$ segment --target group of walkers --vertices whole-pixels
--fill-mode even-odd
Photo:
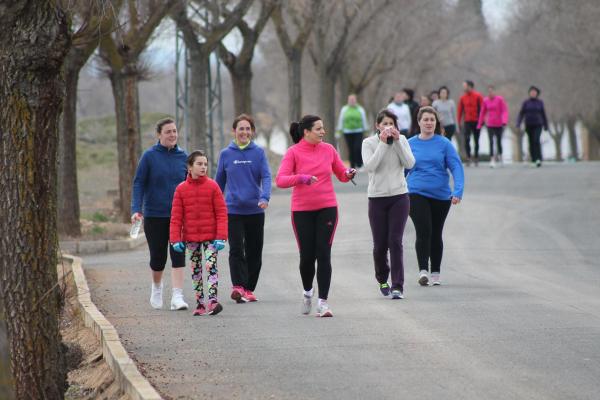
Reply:
[[[302,314],[311,314],[314,298],[317,294],[316,315],[322,317],[334,316],[328,301],[332,273],[331,250],[338,221],[338,206],[332,179],[333,174],[341,182],[350,182],[357,173],[356,167],[363,168],[369,174],[368,213],[373,239],[373,255],[375,274],[381,293],[394,299],[404,298],[404,276],[402,237],[409,215],[415,225],[419,283],[424,286],[440,284],[440,267],[443,249],[442,229],[451,204],[458,204],[462,196],[464,178],[460,158],[448,139],[443,137],[438,114],[434,108],[425,105],[417,113],[419,133],[408,139],[403,134],[395,114],[386,108],[377,115],[374,135],[362,141],[362,132],[367,129],[364,111],[348,112],[347,118],[340,118],[340,126],[356,149],[360,143],[360,164],[345,166],[334,146],[323,141],[325,134],[323,119],[310,114],[290,125],[289,133],[294,143],[283,157],[275,181],[279,188],[291,188],[291,220],[299,252],[299,268],[303,288]],[[172,266],[172,283],[171,310],[183,310],[189,307],[183,297],[183,271],[186,249],[189,255],[196,300],[194,315],[216,315],[224,308],[218,300],[218,254],[229,242],[229,263],[232,283],[231,298],[238,303],[257,302],[255,291],[261,270],[265,215],[271,195],[271,175],[265,152],[254,143],[255,125],[251,116],[242,114],[234,120],[232,128],[233,140],[220,154],[214,181],[208,177],[209,159],[203,151],[196,150],[187,155],[177,144],[177,129],[173,119],[163,119],[156,124],[157,143],[145,152],[141,158],[134,178],[132,200],[132,221],[143,220],[150,256],[150,267],[152,271],[151,306],[156,309],[163,308],[163,288],[162,277],[169,252]],[[207,271],[208,295],[204,295],[203,268]],[[448,169],[453,174],[454,190],[450,190]],[[360,132],[359,140],[350,136]],[[312,286],[316,276],[317,290]]]
[[[395,114],[399,131],[409,139],[420,131],[416,116],[421,107],[432,106],[439,114],[443,135],[450,140],[462,126],[467,166],[479,164],[479,142],[481,129],[485,124],[488,133],[490,146],[490,168],[503,163],[502,135],[509,120],[509,111],[505,99],[496,93],[494,85],[487,85],[488,95],[485,97],[475,90],[475,83],[467,79],[463,84],[463,92],[458,101],[458,106],[450,97],[450,91],[446,85],[425,95],[421,95],[419,104],[414,99],[414,90],[407,88],[394,94],[386,108]],[[542,156],[540,138],[543,129],[549,130],[543,101],[539,99],[540,89],[532,85],[528,91],[529,97],[521,106],[516,122],[518,130],[523,122],[528,139],[530,159],[535,166],[540,167],[542,162]],[[337,131],[345,137],[347,142],[351,167],[361,169],[363,161],[358,153],[356,144],[362,140],[362,134],[368,130],[364,110],[356,101],[356,96],[353,94],[348,97],[348,102],[340,112]]]

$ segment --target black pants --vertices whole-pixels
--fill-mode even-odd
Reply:
[[[415,245],[419,270],[429,270],[429,261],[431,261],[431,273],[439,273],[440,269],[443,251],[443,245],[442,234],[444,223],[450,209],[451,204],[451,200],[439,200],[416,194],[410,194],[410,217],[414,223],[416,234],[416,241]]]
[[[337,207],[331,207],[313,211],[296,211],[292,212],[292,222],[296,238],[300,253],[300,272],[304,290],[309,292],[313,287],[313,282],[315,274],[315,260],[317,263],[317,270],[318,298],[327,300],[330,286],[332,272],[331,261],[331,249],[338,218]]]
[[[532,162],[542,161],[541,145],[540,140],[542,130],[542,126],[526,126],[525,128],[529,141],[529,149],[530,157]]]
[[[167,259],[167,251],[169,252],[172,268],[180,268],[185,266],[185,252],[181,253],[175,252],[169,244],[170,226],[170,217],[144,217],[144,230],[150,253],[150,268],[155,271],[163,271],[165,267]]]
[[[496,154],[501,156],[503,154],[502,143],[502,138],[504,127],[487,127],[490,145],[490,157],[494,156],[494,139],[497,145],[497,150],[498,150]]]
[[[352,133],[344,134],[345,139],[347,144],[351,168],[358,168],[362,167],[363,163],[361,152],[362,148],[363,132],[356,133]]]
[[[448,140],[451,140],[456,131],[456,125],[454,124],[450,124],[452,125],[446,125],[444,126],[445,136]]]
[[[478,160],[479,152],[479,145],[480,129],[477,129],[477,122],[465,122],[464,124],[463,131],[465,139],[465,146],[466,152],[468,157],[471,158],[471,148],[470,141],[471,135],[473,135],[474,143],[474,158]]]
[[[240,286],[251,291],[255,290],[258,280],[262,264],[262,256],[264,233],[264,229],[265,213],[246,215],[228,214],[228,223],[229,245],[230,249],[229,256],[229,262],[231,279],[233,286]]]

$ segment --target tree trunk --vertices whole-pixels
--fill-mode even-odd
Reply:
[[[0,300],[0,398],[2,399],[11,400],[15,398],[11,373],[10,368],[10,357],[7,337],[7,333],[5,319],[5,314],[3,310],[2,302]]]
[[[76,141],[77,121],[76,117],[77,91],[80,66],[67,61],[65,71],[66,93],[63,111],[61,117],[61,126],[59,140],[58,165],[58,230],[60,234],[76,237],[81,235],[80,210],[78,191],[76,153]]]
[[[246,65],[237,65],[229,70],[232,81],[232,85],[234,104],[235,115],[237,116],[243,113],[251,115],[252,113],[252,91],[251,87],[253,74],[251,69],[250,62]]]
[[[141,152],[140,118],[138,86],[139,78],[136,66],[127,66],[121,71],[112,71],[109,76],[111,83],[115,105],[119,174],[119,199],[121,220],[129,223],[131,212],[131,196],[133,179]]]
[[[209,55],[189,49],[191,70],[189,98],[189,116],[190,126],[188,132],[190,132],[189,144],[190,146],[189,150],[202,149],[210,154],[208,149],[207,132],[207,118],[206,114],[207,106],[207,95],[208,87],[207,76],[209,65]]]
[[[515,126],[511,126],[512,135],[513,139],[513,161],[518,162],[523,162],[524,157],[523,156],[523,147],[522,143],[524,131],[519,128]]]
[[[569,150],[570,148],[569,154],[569,158],[574,161],[576,161],[579,159],[578,154],[578,150],[576,130],[576,121],[577,123],[576,117],[572,116],[568,116],[566,122],[568,132]]]
[[[300,120],[302,116],[302,68],[303,50],[293,50],[287,58],[288,72],[288,109],[289,123]]]
[[[556,151],[555,161],[563,161],[562,150],[562,141],[563,133],[556,132],[556,134],[551,136],[553,140],[555,147],[555,153]]]
[[[64,90],[61,68],[71,43],[67,19],[63,11],[52,2],[13,1],[0,15],[0,25],[11,28],[0,32],[0,135],[0,179],[3,183],[0,199],[0,295],[6,312],[8,338],[11,351],[11,365],[17,399],[63,399],[66,386],[66,370],[58,323],[61,299],[57,286],[57,254],[56,205],[58,124]]]

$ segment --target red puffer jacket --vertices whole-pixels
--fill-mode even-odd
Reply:
[[[200,242],[216,240],[227,240],[228,234],[227,210],[223,195],[219,187],[215,181],[205,176],[194,180],[189,174],[186,180],[177,186],[172,205],[170,224],[170,242],[174,243],[182,241],[189,242]]]

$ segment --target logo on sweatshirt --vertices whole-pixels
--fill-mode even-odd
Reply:
[[[250,160],[234,160],[233,163],[234,165],[241,164],[252,164],[252,161]]]

